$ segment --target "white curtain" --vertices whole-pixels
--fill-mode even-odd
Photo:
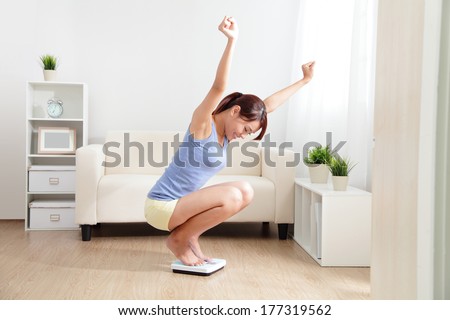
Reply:
[[[296,39],[296,49],[293,64],[297,69],[293,75],[293,82],[301,77],[301,64],[311,60],[316,60],[315,74],[314,79],[289,101],[286,140],[293,142],[295,150],[304,157],[304,146],[313,141],[325,145],[331,143],[333,148],[337,148],[341,140],[347,142],[337,151],[341,157],[348,157],[356,165],[350,175],[350,185],[369,190],[371,183],[371,163],[373,131],[373,103],[377,0],[301,0]],[[308,177],[307,167],[302,163],[298,166],[297,177]],[[331,141],[327,138],[327,132],[331,133]]]

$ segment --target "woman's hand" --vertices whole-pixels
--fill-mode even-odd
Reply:
[[[303,78],[304,80],[309,82],[313,77],[314,73],[314,69],[315,61],[311,61],[313,62],[309,62],[303,65],[302,66]]]
[[[238,26],[236,20],[232,17],[225,16],[218,28],[229,40],[236,40],[238,37],[239,29],[238,31]]]

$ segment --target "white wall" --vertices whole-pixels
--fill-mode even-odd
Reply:
[[[216,28],[225,14],[237,17],[240,29],[240,37],[233,63],[229,91],[240,91],[264,97],[289,84],[293,68],[301,67],[292,65],[296,22],[299,0],[245,0],[212,1],[208,0],[91,0],[11,0],[0,2],[0,37],[3,43],[0,52],[0,114],[2,121],[0,128],[2,157],[0,165],[2,191],[0,197],[2,208],[0,218],[24,218],[25,162],[24,137],[25,123],[25,81],[44,80],[37,58],[46,52],[60,57],[59,81],[84,82],[89,85],[89,143],[102,142],[107,130],[114,129],[186,130],[193,109],[202,99],[212,82],[226,40]],[[286,111],[283,107],[269,118],[269,131],[276,142],[284,140]]]

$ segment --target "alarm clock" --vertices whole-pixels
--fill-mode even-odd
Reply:
[[[47,112],[50,117],[53,118],[58,118],[62,115],[63,111],[63,102],[59,99],[55,98],[51,98],[53,99],[48,100]]]

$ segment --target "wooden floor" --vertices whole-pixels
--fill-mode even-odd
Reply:
[[[277,240],[276,225],[226,223],[210,231],[202,237],[201,244],[204,252],[212,256],[227,259],[227,265],[224,269],[208,277],[192,276],[172,273],[169,265],[175,258],[165,246],[166,234],[155,230],[145,224],[104,225],[95,231],[91,242],[82,242],[80,231],[24,231],[23,221],[4,221],[0,222],[0,299],[145,299],[248,299],[370,299],[370,268],[322,268],[291,239],[284,241]]]

